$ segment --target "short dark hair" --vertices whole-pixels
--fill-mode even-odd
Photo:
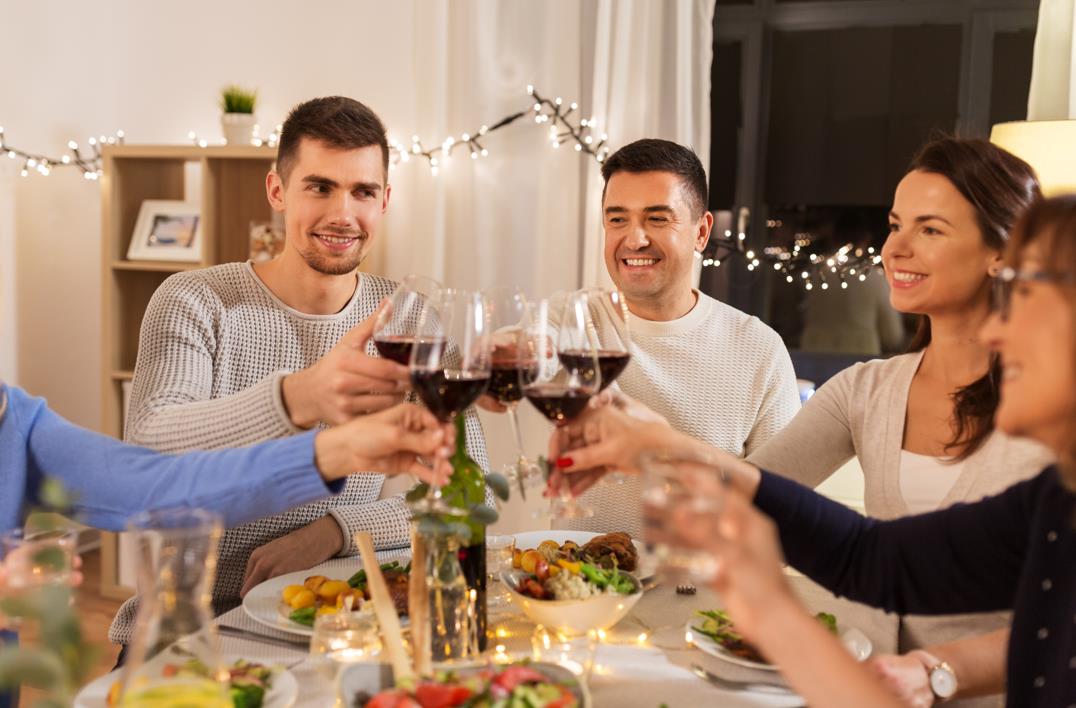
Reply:
[[[601,171],[606,188],[611,177],[618,172],[638,173],[652,171],[670,172],[680,177],[687,191],[689,205],[693,218],[698,218],[706,210],[708,190],[706,173],[697,155],[690,149],[673,142],[661,139],[641,139],[624,146],[612,154],[604,161]],[[602,197],[604,203],[605,186]]]
[[[334,148],[353,149],[376,145],[381,148],[384,169],[387,176],[389,160],[389,149],[384,125],[376,113],[359,101],[341,96],[333,96],[312,99],[294,107],[283,124],[277,151],[277,171],[286,182],[295,160],[302,138],[306,137],[321,141]]]

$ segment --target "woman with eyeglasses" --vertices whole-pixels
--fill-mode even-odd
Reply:
[[[907,354],[853,365],[825,383],[787,427],[747,458],[751,463],[815,488],[853,457],[858,458],[864,478],[866,514],[875,518],[890,519],[978,500],[1038,473],[1053,457],[1039,444],[1015,439],[995,429],[993,420],[998,398],[999,363],[976,335],[989,313],[992,281],[1000,272],[1002,251],[1013,223],[1039,193],[1035,172],[1024,161],[984,140],[946,137],[924,145],[897,186],[889,216],[889,233],[881,252],[893,309],[920,316],[918,331]],[[1003,614],[900,619],[898,650],[907,656],[880,658],[873,663],[883,672],[923,679],[936,660],[930,646],[1006,627],[1010,618]],[[964,708],[1002,705],[1000,697],[959,702]]]
[[[1015,227],[996,281],[995,311],[980,329],[980,342],[999,355],[1003,368],[994,425],[1006,435],[1026,437],[1047,446],[1060,462],[994,496],[929,513],[885,521],[865,518],[793,481],[768,472],[656,424],[640,422],[611,406],[593,410],[557,434],[550,451],[560,456],[561,474],[577,472],[576,489],[591,483],[608,467],[632,468],[642,451],[659,447],[691,459],[704,459],[716,469],[698,491],[721,498],[722,512],[709,518],[674,511],[663,527],[672,542],[712,551],[721,567],[714,585],[743,634],[779,665],[794,688],[813,706],[891,706],[908,704],[894,697],[869,670],[859,665],[799,606],[781,569],[781,548],[788,563],[839,595],[895,612],[921,614],[1014,610],[1006,653],[997,649],[1000,635],[951,643],[928,677],[937,690],[964,692],[1005,687],[1009,707],[1076,705],[1076,404],[1076,195],[1034,203]]]

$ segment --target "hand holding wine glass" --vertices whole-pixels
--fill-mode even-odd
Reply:
[[[539,301],[535,306],[533,319],[527,333],[528,347],[535,353],[534,364],[520,372],[524,396],[554,424],[560,426],[572,420],[585,410],[589,401],[599,390],[600,378],[597,354],[591,334],[592,324],[587,312],[587,298],[578,292],[567,296],[559,296]],[[554,502],[553,513],[562,518],[589,518],[594,511],[578,503],[567,484],[557,487],[558,499]]]
[[[373,340],[378,353],[383,357],[405,366],[409,366],[411,352],[417,333],[423,306],[441,289],[441,285],[435,280],[420,275],[409,275],[402,280],[389,298],[387,304],[380,311],[374,325]]]
[[[443,423],[449,422],[477,400],[488,387],[490,379],[490,341],[488,305],[481,292],[445,289],[438,292],[424,304],[411,353],[410,376],[415,392],[428,409]],[[466,510],[450,506],[442,500],[440,486],[431,486],[429,494],[414,505],[415,512],[466,515]]]

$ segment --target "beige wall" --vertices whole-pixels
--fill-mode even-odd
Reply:
[[[260,115],[272,124],[282,119],[290,105],[311,96],[341,93],[360,97],[375,107],[389,123],[410,123],[415,93],[405,82],[414,72],[410,43],[397,36],[412,24],[412,4],[366,0],[330,0],[303,8],[293,3],[259,3],[253,13],[250,4],[192,0],[182,3],[106,0],[90,3],[45,0],[15,3],[4,9],[5,39],[0,45],[0,66],[5,66],[4,99],[0,117],[8,141],[23,148],[60,155],[69,139],[125,129],[130,142],[182,143],[190,129],[210,137],[220,136],[216,94],[228,81],[262,88]],[[80,425],[98,427],[100,403],[100,215],[98,187],[72,171],[56,170],[51,177],[8,178],[0,171],[0,339],[0,375],[10,377],[34,394],[46,396],[54,408]],[[3,247],[12,230],[4,226],[15,200],[14,246]],[[12,263],[18,274],[13,310],[7,290]],[[13,339],[18,372],[3,347]]]

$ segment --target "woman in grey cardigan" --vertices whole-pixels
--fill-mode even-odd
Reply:
[[[1026,163],[985,141],[945,138],[926,145],[896,189],[887,240],[881,252],[894,309],[923,316],[909,354],[852,366],[825,383],[784,430],[747,458],[751,463],[816,487],[853,456],[858,457],[865,479],[865,505],[868,516],[887,519],[978,500],[1035,475],[1051,461],[1051,454],[1034,442],[1013,439],[994,429],[992,420],[997,404],[998,361],[975,336],[989,314],[991,283],[1001,266],[1001,252],[1014,221],[1039,192],[1035,174]],[[910,650],[1008,626],[1006,614],[902,618],[900,648]],[[961,705],[1000,705],[999,699],[981,699]]]

